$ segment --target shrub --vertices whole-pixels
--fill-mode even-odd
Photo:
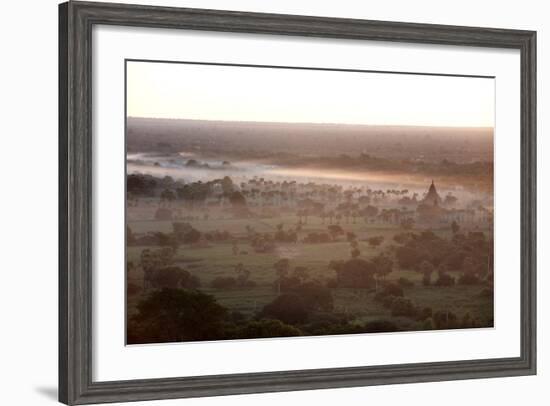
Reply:
[[[441,274],[439,274],[439,276],[435,283],[436,286],[453,286],[455,283],[455,278],[445,273]]]
[[[318,313],[310,316],[310,320],[308,324],[300,329],[304,331],[309,335],[318,335],[341,334],[351,333],[354,328],[358,327],[350,324],[347,316],[339,314],[329,313]]]
[[[480,279],[474,274],[470,273],[465,273],[460,276],[460,277],[458,281],[459,284],[464,285],[473,285],[478,284],[480,283]]]
[[[395,332],[400,330],[396,324],[388,320],[381,319],[379,320],[374,320],[366,323],[363,328],[364,332],[372,333],[383,332]]]
[[[433,320],[431,317],[430,317],[421,322],[421,329],[424,330],[433,330],[435,327]]]
[[[387,295],[389,296],[384,296],[384,297],[380,299],[384,307],[389,308],[392,306],[393,302],[396,298],[396,297],[392,295]],[[376,300],[376,297],[375,298]]]
[[[284,294],[279,296],[270,303],[264,306],[263,310],[261,311],[260,316],[267,318],[280,320],[288,324],[305,323],[309,317],[309,315],[306,304],[302,298],[294,294]]]
[[[238,311],[231,311],[231,314],[230,312],[229,317],[231,321],[236,323],[243,322],[246,320],[246,316],[242,313]]]
[[[460,327],[463,328],[474,328],[479,327],[479,325],[478,321],[471,316],[470,313],[466,313],[462,319]]]
[[[404,295],[403,289],[398,285],[394,283],[386,283],[388,284],[384,285],[383,289],[375,295],[374,300],[379,301],[383,301],[386,297],[390,296],[397,297],[403,297]]]
[[[198,276],[191,274],[186,271],[182,271],[184,272],[180,281],[179,287],[182,288],[193,289],[197,288],[201,286],[201,282]]]
[[[185,243],[189,243],[190,244],[195,243],[199,241],[201,237],[201,233],[197,230],[193,228],[188,233],[187,232],[183,238],[183,242]]]
[[[400,267],[403,268],[408,269],[417,267],[421,262],[425,256],[418,248],[407,246],[398,246],[395,252],[397,260]]]
[[[371,247],[377,247],[384,241],[384,237],[382,236],[375,236],[368,238],[367,241]]]
[[[150,286],[154,288],[178,288],[193,289],[201,286],[199,278],[176,266],[167,266],[162,268],[146,271],[145,278],[147,282],[149,282]]]
[[[299,336],[303,335],[301,330],[293,326],[284,323],[279,320],[263,319],[258,321],[251,321],[244,325],[237,333],[237,338],[263,338],[278,337]]]
[[[401,233],[394,235],[393,240],[399,244],[403,244],[407,242],[410,238],[410,233]]]
[[[177,240],[184,243],[195,243],[199,241],[202,234],[196,229],[192,227],[190,223],[185,223],[173,222],[172,224],[173,232]]]
[[[345,261],[332,261],[329,265],[330,268],[335,270],[337,274],[337,283],[338,287],[351,288],[371,288],[375,286],[376,282],[374,276],[376,270],[376,266],[373,262],[357,258],[356,258]]]
[[[430,307],[426,307],[422,309],[417,309],[417,320],[419,321],[423,321],[432,317],[433,313],[432,308]]]
[[[333,298],[330,290],[318,282],[314,281],[307,281],[295,287],[291,292],[297,294],[303,301],[308,310],[327,311],[333,311]]]
[[[390,307],[392,316],[397,316],[414,317],[416,312],[416,308],[411,300],[401,297],[397,297],[392,301],[391,308]]]
[[[329,225],[327,228],[328,232],[333,240],[334,240],[340,235],[344,234],[344,231],[340,225],[336,225],[332,224],[334,225]]]
[[[178,245],[178,240],[176,239],[174,234],[168,233],[159,232],[155,232],[151,234],[156,240],[158,245],[165,247],[172,247],[173,249],[177,249]]]
[[[433,319],[434,325],[436,329],[447,329],[458,328],[459,325],[456,314],[449,311],[438,311],[433,314]]]

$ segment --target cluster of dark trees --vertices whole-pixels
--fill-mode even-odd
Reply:
[[[126,180],[126,187],[127,193],[137,196],[153,197],[163,189],[166,185],[162,182],[162,178],[155,177],[151,175],[139,174],[128,174]],[[171,177],[167,177],[166,181],[172,183],[173,181]]]
[[[144,287],[156,289],[163,288],[197,288],[201,286],[200,279],[196,276],[181,268],[176,266],[168,266],[155,269],[149,270],[144,273]]]
[[[349,260],[331,261],[328,267],[336,272],[336,278],[328,281],[328,285],[331,287],[352,288],[363,289],[373,289],[377,290],[379,285],[393,269],[393,260],[388,256],[384,254],[379,254],[369,260],[353,257]]]
[[[439,310],[434,312],[431,307],[422,307],[415,304],[414,301],[406,297],[403,286],[410,287],[412,283],[403,277],[396,283],[385,283],[381,289],[375,295],[374,300],[379,302],[388,309],[393,317],[405,317],[419,323],[420,329],[445,329],[466,328],[481,327],[485,325],[481,321],[474,318],[467,312],[461,320],[454,312],[447,310]],[[492,324],[491,319],[488,323]]]
[[[285,230],[283,224],[278,224],[276,228],[276,231],[273,236],[273,240],[277,242],[288,243],[295,243],[298,241],[298,237],[297,232],[293,229],[291,229]]]
[[[176,240],[182,243],[191,244],[199,241],[202,235],[201,232],[196,229],[189,223],[185,223],[173,222],[172,225],[173,231],[173,235]]]
[[[303,312],[309,313],[311,311],[333,311],[333,299],[330,290],[320,281],[310,278],[307,267],[298,266],[291,270],[290,262],[286,257],[276,262],[273,266],[277,276],[273,286],[278,292],[281,302],[285,297],[294,302],[300,302],[303,306]],[[280,303],[274,302],[270,311],[276,312],[280,307]]]
[[[220,276],[213,279],[210,284],[211,287],[217,289],[247,288],[252,288],[256,286],[256,283],[250,279],[251,272],[247,269],[246,269],[242,263],[236,265],[234,270],[236,274],[236,277],[228,276]]]
[[[456,283],[470,285],[486,282],[491,283],[493,278],[493,240],[486,237],[483,232],[470,232],[466,234],[456,231],[450,240],[439,237],[433,231],[428,230],[420,233],[402,233],[395,236],[393,240],[399,244],[395,249],[395,256],[401,268],[415,270],[423,274],[423,281],[424,285],[450,286]],[[460,272],[460,276],[456,282],[447,272],[450,271]],[[433,281],[433,273],[437,273],[437,279]]]
[[[136,236],[128,225],[127,228],[127,242],[128,246],[156,246],[177,248],[181,244],[191,244],[199,242],[202,239],[208,242],[223,242],[235,239],[227,230],[222,231],[216,230],[205,232],[201,232],[193,227],[190,223],[172,222],[173,232],[169,233],[159,232],[149,232],[143,235]]]
[[[127,343],[133,344],[215,340],[298,336],[307,335],[340,334],[399,331],[398,327],[389,320],[376,320],[361,324],[353,323],[348,315],[335,313],[315,312],[310,308],[312,298],[304,298],[295,294],[285,293],[276,298],[251,317],[247,317],[238,312],[231,312],[217,302],[214,296],[192,289],[165,289],[155,291],[137,304],[137,313],[129,318],[127,330]]]
[[[301,283],[290,287],[255,314],[248,317],[238,312],[232,312],[218,303],[213,296],[194,289],[181,289],[166,288],[155,291],[137,304],[137,313],[128,320],[128,344],[192,341],[318,335],[400,331],[399,325],[387,319],[380,319],[364,323],[355,323],[350,315],[326,311],[332,307],[320,285]],[[393,317],[408,318],[417,323],[417,329],[447,329],[477,327],[481,326],[479,322],[471,317],[469,313],[460,318],[454,313],[446,310],[433,311],[429,308],[419,308],[410,299],[406,298],[398,285],[387,283],[375,298],[388,307]]]
[[[128,321],[127,338],[128,344],[192,341],[215,339],[224,336],[224,323],[227,317],[227,310],[216,302],[214,297],[195,290],[166,288],[154,292],[145,299],[141,300],[137,306],[137,313]]]
[[[227,197],[234,210],[240,214],[246,214],[246,198],[235,187],[231,178],[227,176],[207,182],[198,181],[184,184],[182,181],[175,181],[172,177],[168,176],[161,178],[146,174],[127,174],[126,189],[129,196],[136,197],[159,197],[162,203],[170,203],[178,199],[186,207],[192,208],[197,205],[202,205],[206,199],[211,193],[215,185],[219,185],[223,196]],[[166,207],[160,207],[166,210],[157,212],[158,217],[166,216],[169,211]]]
[[[140,258],[140,264],[141,268],[145,271],[167,266],[172,264],[174,259],[175,251],[172,247],[165,247],[158,249],[145,249],[141,251]]]
[[[274,251],[276,243],[298,243],[298,234],[296,230],[292,228],[288,229],[285,229],[283,224],[278,224],[276,227],[276,231],[272,233],[268,232],[260,233],[250,229],[247,236],[252,247],[256,253],[270,253]]]
[[[414,302],[410,299],[405,297],[404,290],[399,284],[393,283],[386,283],[375,295],[374,300],[382,303],[382,305],[390,310],[392,316],[397,317],[406,317],[414,319],[421,322],[432,316],[432,308],[420,308],[414,304]]]
[[[325,243],[337,241],[340,236],[345,236],[346,241],[352,243],[357,241],[357,235],[352,232],[346,232],[340,225],[336,224],[331,225],[327,226],[327,232],[311,232],[306,235],[303,239],[303,243]],[[366,239],[370,246],[375,247],[379,246],[384,240],[384,236],[373,236]]]
[[[168,247],[157,249],[144,249],[141,253],[139,263],[144,273],[143,286],[144,290],[152,289],[169,288],[173,287],[178,288],[188,288],[193,289],[201,286],[200,279],[186,270],[174,265],[174,261],[175,249]],[[137,293],[135,287],[129,287],[128,294]],[[135,266],[132,262],[128,262],[128,270],[131,271]]]
[[[268,233],[257,233],[251,236],[250,243],[252,247],[256,253],[272,253],[275,249],[275,243],[272,236]]]

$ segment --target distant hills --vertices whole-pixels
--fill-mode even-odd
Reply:
[[[129,118],[127,120],[127,152],[175,152],[184,151],[200,153],[201,155],[224,156],[242,159],[257,159],[268,158],[275,155],[301,155],[312,157],[367,154],[378,157],[394,159],[421,160],[429,162],[438,162],[445,159],[454,162],[493,161],[493,128],[465,128],[402,126],[383,126],[301,123],[245,122],[169,119]]]

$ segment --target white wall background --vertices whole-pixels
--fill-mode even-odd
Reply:
[[[2,382],[0,404],[41,406],[56,403],[57,369],[57,0],[29,0],[3,4],[0,30],[0,177],[2,181],[0,205],[0,274],[0,371]],[[538,93],[539,265],[538,292],[539,374],[535,377],[511,378],[284,393],[138,403],[146,405],[213,405],[347,404],[369,404],[445,405],[484,404],[513,405],[517,404],[546,405],[550,396],[550,353],[547,349],[550,299],[545,294],[550,282],[545,272],[550,262],[547,248],[550,242],[548,207],[550,203],[549,187],[543,181],[550,173],[550,161],[543,162],[543,154],[549,154],[550,143],[544,135],[549,124],[550,92],[547,78],[550,67],[550,26],[546,2],[533,0],[513,1],[466,0],[450,2],[431,0],[386,0],[382,2],[297,0],[198,0],[164,1],[146,0],[147,4],[388,20],[538,30]]]

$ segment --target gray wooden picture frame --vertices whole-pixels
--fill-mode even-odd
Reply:
[[[526,375],[536,374],[536,32],[528,31],[311,17],[302,16],[80,2],[69,2],[59,5],[59,401],[68,404],[81,404],[254,393],[434,381]],[[300,36],[518,49],[521,55],[521,324],[521,355],[516,358],[508,358],[323,369],[140,380],[97,382],[92,381],[92,242],[91,238],[92,212],[92,27],[96,24]]]

